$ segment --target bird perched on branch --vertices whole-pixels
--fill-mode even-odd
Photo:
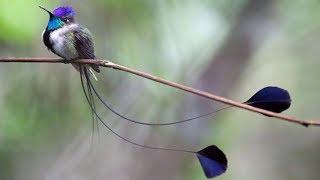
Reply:
[[[95,78],[92,69],[100,73],[99,66],[94,64],[86,65],[75,64],[72,60],[83,59],[95,59],[94,46],[91,33],[85,28],[75,22],[75,13],[70,6],[56,8],[52,13],[45,8],[39,7],[48,12],[50,17],[46,28],[43,34],[43,42],[51,51],[61,57],[67,62],[73,63],[73,66],[80,71],[80,76],[82,88],[85,96],[92,112],[92,119],[98,121],[111,132],[120,139],[135,146],[152,150],[158,150],[185,153],[191,154],[196,156],[207,178],[213,178],[222,174],[227,170],[228,164],[227,158],[223,151],[214,145],[211,145],[198,151],[182,149],[158,147],[140,144],[121,135],[112,129],[100,116],[96,110],[95,98],[96,98],[108,109],[116,115],[123,119],[136,124],[152,126],[168,126],[187,122],[201,118],[210,116],[219,111],[229,108],[234,106],[228,106],[210,113],[204,114],[194,117],[174,122],[166,123],[146,123],[129,118],[113,109],[111,105],[106,101],[102,97],[91,82],[89,72]],[[271,111],[275,113],[279,113],[289,108],[291,104],[291,99],[288,91],[280,88],[271,86],[262,89],[256,93],[248,100],[244,104],[259,108],[265,110]],[[228,104],[232,104],[250,110],[235,103],[219,100]],[[302,124],[302,121],[286,119],[292,122],[298,122]],[[270,115],[265,114],[262,110],[262,114],[269,116]],[[190,91],[189,92],[196,92],[196,90]],[[174,87],[178,88],[178,84]],[[183,90],[187,88],[179,88]],[[303,125],[310,125],[304,123]],[[199,95],[201,93],[195,93]]]
[[[61,57],[68,63],[74,60],[81,59],[95,59],[94,46],[92,35],[88,29],[82,26],[75,21],[75,17],[76,13],[71,6],[65,6],[57,8],[52,12],[40,6],[39,7],[49,13],[49,20],[47,26],[44,31],[42,37],[43,41],[47,48],[57,55]],[[90,65],[89,71],[92,76],[96,79],[96,78],[91,68],[97,72],[100,72],[98,65]],[[76,64],[72,64],[79,72],[80,70],[80,65]]]

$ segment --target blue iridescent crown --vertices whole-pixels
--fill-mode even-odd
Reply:
[[[71,6],[64,6],[56,8],[53,12],[54,15],[58,17],[74,16],[75,16],[76,13],[75,12]]]

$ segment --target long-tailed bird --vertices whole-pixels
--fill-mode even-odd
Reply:
[[[73,65],[80,73],[82,87],[87,100],[90,106],[93,115],[93,119],[97,119],[109,130],[119,138],[128,143],[144,148],[156,150],[170,151],[188,153],[196,155],[207,178],[213,178],[222,174],[227,170],[228,161],[224,153],[217,146],[213,145],[207,147],[199,151],[195,151],[179,149],[156,147],[140,144],[130,140],[113,131],[109,125],[105,123],[96,111],[94,99],[93,95],[96,95],[103,105],[120,117],[131,122],[143,125],[165,126],[182,123],[209,116],[216,112],[233,106],[229,106],[216,111],[180,121],[168,123],[145,123],[131,119],[119,113],[113,109],[109,103],[102,99],[90,80],[89,73],[95,78],[92,69],[100,73],[99,66],[95,65],[81,65],[73,63]],[[49,13],[49,19],[48,24],[43,33],[43,41],[47,48],[62,58],[67,62],[71,62],[78,59],[95,59],[94,45],[90,31],[75,22],[75,13],[71,6],[57,7],[52,13],[45,8],[39,7]],[[288,91],[275,87],[267,87],[258,92],[244,103],[257,107],[279,113],[289,108],[291,101]]]

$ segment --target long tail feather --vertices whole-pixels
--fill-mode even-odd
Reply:
[[[94,99],[91,88],[88,86],[88,82],[85,87],[84,85],[84,81],[83,80],[84,74],[86,67],[82,65],[79,66],[80,77],[81,81],[82,89],[84,93],[87,97],[90,102],[90,109],[96,110],[96,105],[95,107]],[[95,128],[97,128],[98,137],[100,136],[99,133],[99,124],[94,122],[98,122],[95,115],[93,111],[91,110],[92,128],[92,143],[93,141],[93,140]]]
[[[193,151],[191,151],[179,149],[165,148],[159,147],[155,147],[143,145],[132,141],[124,137],[117,133],[108,125],[104,122],[97,112],[95,107],[94,100],[90,94],[90,90],[91,88],[88,83],[87,86],[87,91],[84,87],[85,82],[82,80],[81,82],[86,99],[89,105],[91,110],[97,118],[105,127],[119,138],[129,143],[143,148],[159,150],[172,151],[181,152],[192,153],[196,153]],[[84,69],[84,75],[86,82],[90,82],[89,76],[87,71],[88,70]]]
[[[93,68],[88,68],[91,75],[97,82],[98,80],[98,79],[92,69]]]
[[[107,101],[101,97],[101,96],[93,85],[91,81],[89,79],[89,84],[94,93],[103,105],[116,115],[130,122],[142,125],[155,126],[166,126],[183,123],[194,120],[211,116],[220,111],[225,110],[234,106],[229,106],[219,109],[215,111],[204,114],[197,116],[189,118],[174,122],[164,123],[149,123],[138,121],[136,120],[125,116],[120,113],[113,108],[112,107],[108,101]]]
[[[142,148],[153,150],[167,151],[185,153],[196,155],[198,158],[202,168],[207,178],[211,178],[219,175],[225,172],[227,165],[227,160],[224,153],[217,147],[213,145],[209,146],[204,149],[197,152],[189,150],[181,149],[167,148],[150,146],[137,143],[123,136],[116,132],[106,123],[102,119],[97,112],[95,108],[94,101],[90,96],[90,88],[91,88],[88,82],[90,82],[89,76],[86,70],[84,70],[84,76],[87,82],[87,91],[84,87],[84,83],[81,75],[81,82],[84,92],[87,101],[91,109],[91,110],[97,118],[102,124],[104,126],[112,133],[117,137],[125,142],[136,146]]]
[[[184,123],[195,120],[203,118],[210,117],[221,111],[234,107],[235,106],[227,106],[211,112],[193,117],[177,121],[173,122],[163,123],[149,123],[143,122],[127,117],[123,115],[117,111],[104,99],[102,97],[98,92],[90,80],[89,81],[89,87],[90,85],[93,92],[104,106],[116,115],[127,121],[138,124],[142,125],[153,126],[167,126]],[[271,100],[247,101],[243,103],[246,104],[254,106],[255,104],[266,103],[278,103],[284,101],[280,99],[281,100]]]

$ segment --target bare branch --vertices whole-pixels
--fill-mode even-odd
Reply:
[[[203,97],[216,101],[229,105],[235,106],[235,107],[258,113],[264,114],[282,120],[303,125],[304,126],[320,126],[320,120],[305,120],[276,113],[262,109],[256,108],[252,106],[248,105],[235,101],[216,95],[196,89],[186,86],[173,82],[154,76],[150,74],[133,69],[113,63],[110,61],[105,60],[101,60],[81,59],[82,60],[76,60],[75,64],[76,63],[85,64],[95,64],[103,67],[110,68],[129,73],[151,80],[159,83],[197,95]],[[10,63],[14,62],[19,63],[64,63],[63,59],[53,58],[13,58],[15,57],[9,58],[0,58],[0,62]]]

